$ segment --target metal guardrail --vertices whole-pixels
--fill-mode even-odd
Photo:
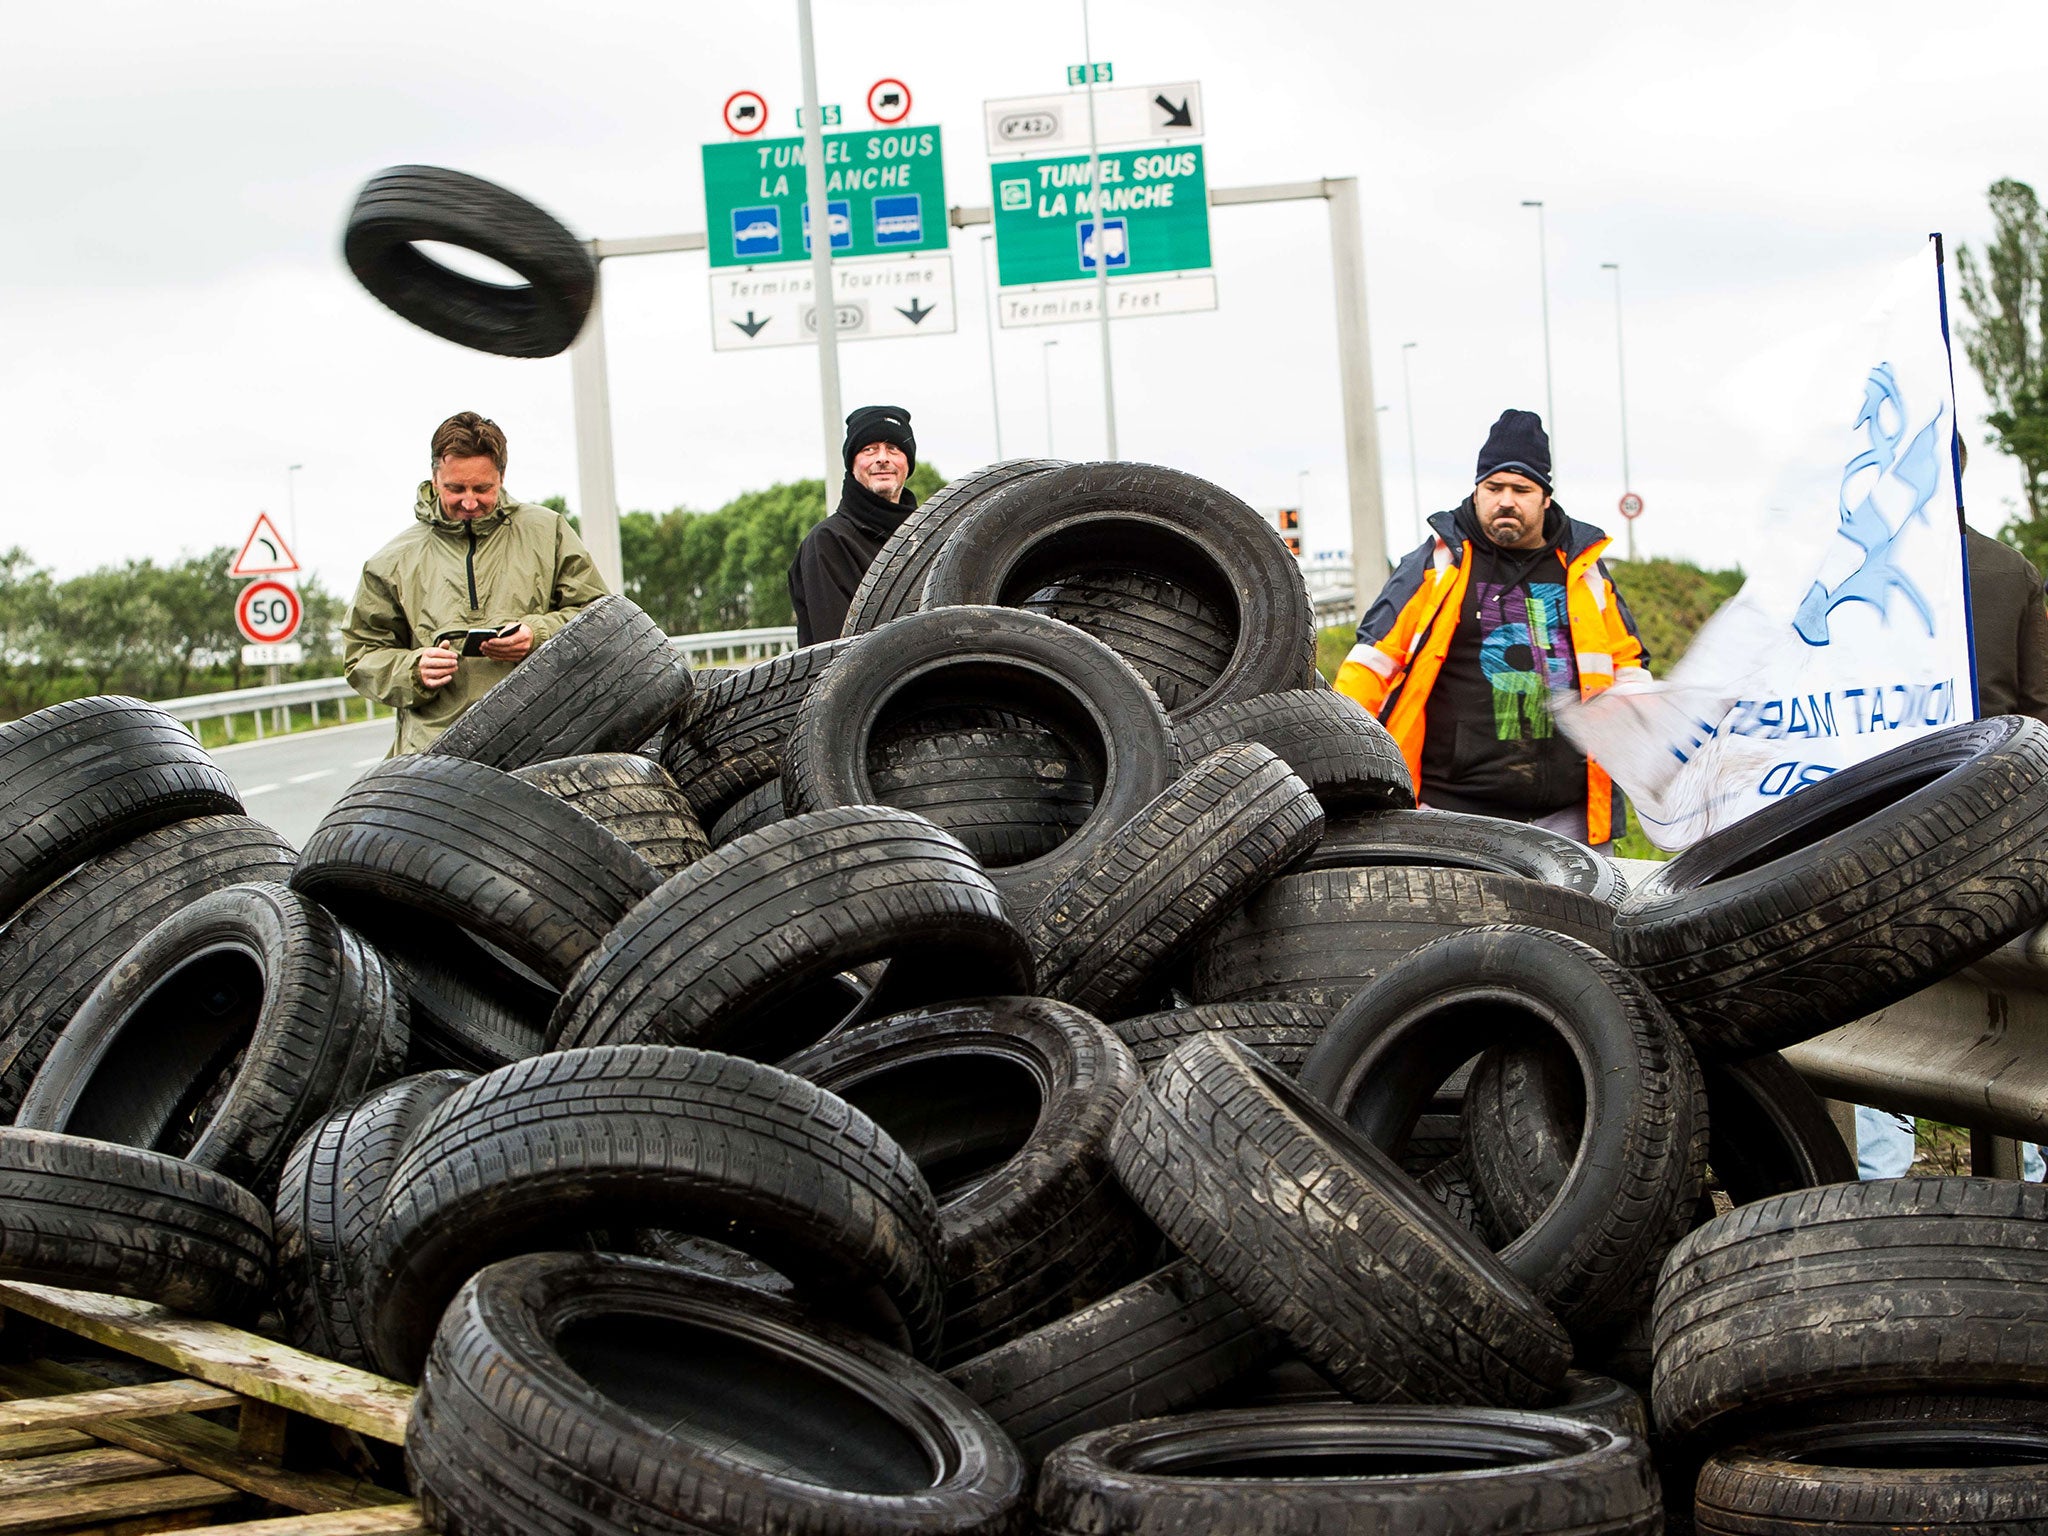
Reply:
[[[189,727],[210,719],[221,719],[228,741],[235,741],[235,721],[245,714],[253,719],[255,739],[264,739],[268,730],[282,732],[289,728],[289,711],[296,707],[308,708],[314,725],[320,724],[322,705],[334,704],[338,722],[349,719],[351,703],[361,702],[365,721],[388,708],[356,694],[345,678],[331,677],[246,688],[160,701],[158,706]],[[758,661],[796,648],[797,632],[794,625],[670,636],[670,640],[693,666]]]
[[[1319,628],[1355,624],[1358,618],[1355,594],[1352,590],[1337,590],[1312,595],[1312,605],[1316,624]]]
[[[221,719],[228,741],[235,741],[234,719],[245,714],[253,718],[255,739],[265,738],[265,715],[269,714],[271,729],[282,732],[288,729],[289,711],[296,706],[308,706],[314,725],[320,724],[322,704],[334,703],[338,722],[348,720],[350,701],[361,700],[365,721],[383,707],[355,693],[344,677],[305,680],[161,701],[158,706],[190,728],[207,719]]]
[[[1981,961],[1893,1005],[1782,1051],[1784,1057],[1819,1094],[1845,1105],[1861,1104],[1959,1126],[1972,1132],[1972,1158],[1978,1172],[2017,1178],[2017,1141],[2048,1143],[2048,927],[2022,935]],[[1657,866],[1651,861],[1617,859],[1633,884]],[[1854,1148],[1852,1126],[1844,1135]]]
[[[797,648],[797,629],[789,626],[709,632],[671,637],[671,641],[694,666],[700,666],[762,660]]]

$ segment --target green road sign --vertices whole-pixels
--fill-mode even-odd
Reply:
[[[1211,260],[1203,149],[1198,145],[1102,153],[1102,239],[1096,237],[1096,198],[1089,182],[1090,161],[1087,153],[1000,162],[991,165],[993,218],[1002,287],[1094,278],[1096,245],[1103,246],[1109,277],[1207,269]]]
[[[901,127],[825,135],[827,192],[834,258],[916,253],[947,248],[947,217],[939,127]],[[770,140],[710,143],[702,147],[709,257],[712,267],[808,261],[804,140],[795,136]]]
[[[1108,61],[1074,64],[1067,66],[1067,83],[1071,86],[1081,86],[1090,83],[1092,70],[1092,81],[1097,84],[1110,83],[1113,79],[1113,64]]]

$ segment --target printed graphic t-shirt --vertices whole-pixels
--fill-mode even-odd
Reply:
[[[1564,568],[1554,542],[1530,551],[1500,549],[1479,531],[1467,505],[1459,514],[1459,529],[1471,541],[1473,568],[1451,644],[1429,698],[1422,761],[1421,800],[1432,808],[1532,819],[1565,809],[1585,799],[1586,759],[1557,730],[1548,703],[1548,691],[1576,689],[1577,675],[1567,616]],[[1551,536],[1561,531],[1562,519],[1553,510]]]

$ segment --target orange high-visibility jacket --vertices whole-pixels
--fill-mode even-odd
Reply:
[[[1380,717],[1403,751],[1420,796],[1427,794],[1420,778],[1428,699],[1456,631],[1469,578],[1471,545],[1456,528],[1456,511],[1435,514],[1428,520],[1435,535],[1401,562],[1359,625],[1357,641],[1338,672],[1334,687]],[[1605,689],[1617,680],[1646,678],[1645,658],[1632,617],[1599,560],[1610,542],[1601,530],[1567,517],[1558,557],[1565,570],[1567,616],[1582,699]],[[1599,845],[1612,837],[1612,783],[1605,771],[1588,760],[1587,841]]]

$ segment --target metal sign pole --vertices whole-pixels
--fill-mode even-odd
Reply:
[[[844,469],[841,448],[843,425],[837,352],[836,298],[831,261],[832,242],[822,117],[817,79],[810,0],[796,0],[800,33],[806,172],[806,199],[810,210],[811,248],[826,472],[824,482],[824,513],[829,516]]]
[[[995,455],[998,462],[1004,460],[995,345],[995,327],[993,315],[995,278],[990,261],[993,238],[989,233],[980,237],[982,259],[981,267],[984,287],[984,311],[990,367],[991,407],[995,438]]]
[[[1108,242],[1100,157],[1097,140],[1094,61],[1089,28],[1087,0],[1081,2],[1084,37],[1084,68],[1087,77],[1090,165],[1090,181],[1094,200],[1096,295],[1102,364],[1107,459],[1119,459],[1115,410],[1110,321],[1108,302]]]
[[[614,469],[603,309],[602,258],[591,243],[599,278],[583,328],[570,354],[578,473],[578,508],[581,536],[602,579],[613,593],[624,592],[624,587]]]

